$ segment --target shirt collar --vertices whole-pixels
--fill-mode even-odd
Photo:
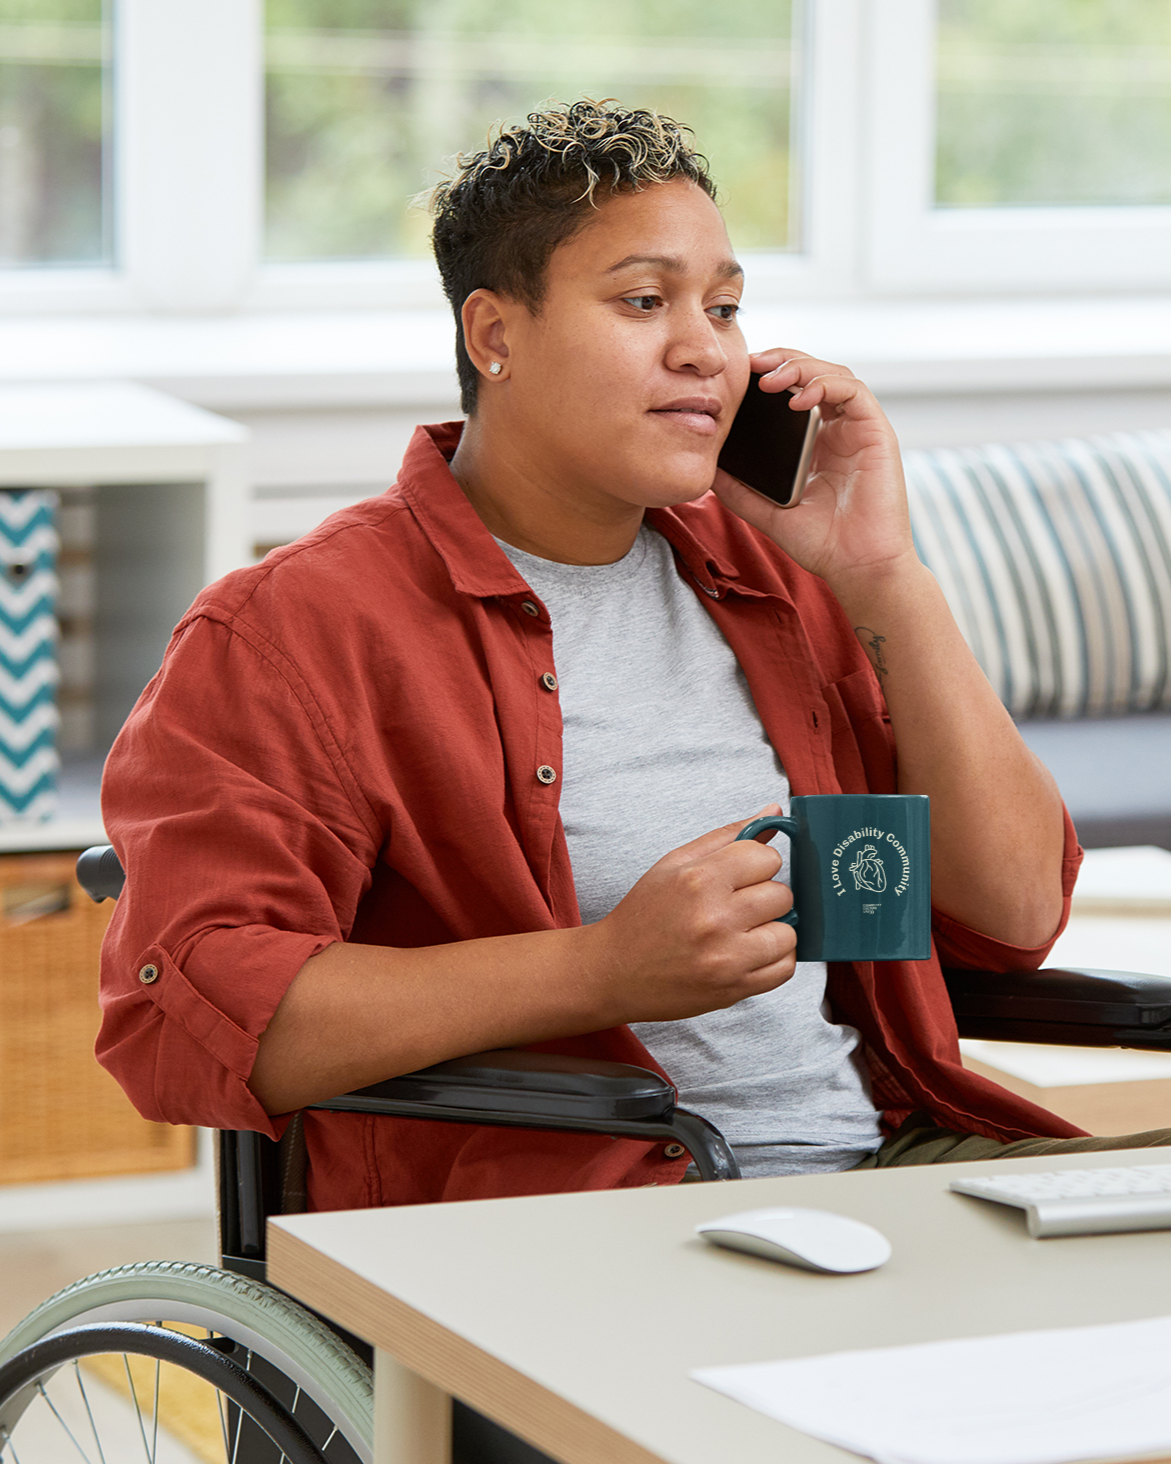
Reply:
[[[397,485],[427,538],[445,563],[455,589],[479,597],[529,594],[529,587],[493,538],[452,475],[449,464],[462,434],[462,421],[416,427],[405,454]]]
[[[703,591],[712,598],[719,598],[729,590],[740,588],[735,582],[740,578],[735,567],[703,544],[689,526],[684,511],[688,506],[682,505],[675,508],[647,509],[646,521],[666,538],[676,552],[684,566]]]
[[[407,448],[397,485],[427,538],[444,561],[456,590],[480,597],[531,594],[530,588],[497,544],[452,475],[449,466],[461,436],[464,423],[458,421],[417,427]],[[695,503],[646,511],[646,522],[670,543],[690,575],[709,598],[719,599],[730,591],[752,596],[771,594],[744,584],[734,563],[703,542],[699,534],[711,527],[710,494]]]

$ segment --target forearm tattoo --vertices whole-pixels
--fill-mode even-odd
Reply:
[[[889,675],[889,669],[886,663],[883,647],[887,638],[868,627],[859,626],[854,628],[856,635],[870,654],[871,661],[880,680]]]

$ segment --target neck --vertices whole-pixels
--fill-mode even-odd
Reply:
[[[511,446],[522,435],[497,433],[478,416],[468,420],[450,466],[452,474],[486,527],[496,538],[537,557],[568,564],[593,565],[613,563],[625,556],[632,548],[645,512],[642,507],[603,496],[569,472],[551,471]]]

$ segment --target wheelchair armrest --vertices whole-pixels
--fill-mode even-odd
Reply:
[[[675,1094],[670,1084],[652,1072],[630,1065],[520,1050],[499,1050],[451,1060],[312,1105],[313,1109],[372,1113],[398,1117],[672,1140],[690,1152],[704,1180],[739,1178],[736,1160],[719,1131],[697,1115],[675,1107]]]
[[[369,1112],[397,1112],[403,1102],[429,1109],[453,1105],[470,1112],[511,1112],[520,1116],[577,1117],[593,1121],[657,1118],[674,1106],[674,1091],[666,1081],[650,1071],[629,1065],[519,1050],[498,1050],[455,1059],[360,1089],[314,1107]]]
[[[944,974],[961,1036],[990,1040],[1085,1046],[1171,1048],[1171,977],[1085,968],[1058,968],[998,973],[947,968]]]
[[[739,1179],[737,1160],[720,1131],[700,1116],[676,1107],[672,1085],[653,1072],[630,1065],[520,1050],[498,1050],[451,1060],[308,1106],[321,1111],[369,1113],[400,1118],[587,1133],[667,1141],[690,1153],[703,1181]],[[263,1278],[266,1216],[278,1210],[282,1186],[277,1171],[277,1145],[252,1131],[221,1131],[220,1241],[225,1268]]]

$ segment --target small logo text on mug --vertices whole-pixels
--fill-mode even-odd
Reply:
[[[842,862],[850,856],[845,872],[852,880],[854,892],[883,893],[889,888],[900,897],[907,889],[910,878],[910,861],[905,848],[895,835],[874,827],[863,827],[850,833],[834,849],[830,868],[833,887],[838,897],[847,894],[847,886],[843,881]],[[899,862],[897,870],[897,883],[891,885],[884,854],[895,856]],[[878,905],[868,905],[864,907],[866,913],[875,913]]]

